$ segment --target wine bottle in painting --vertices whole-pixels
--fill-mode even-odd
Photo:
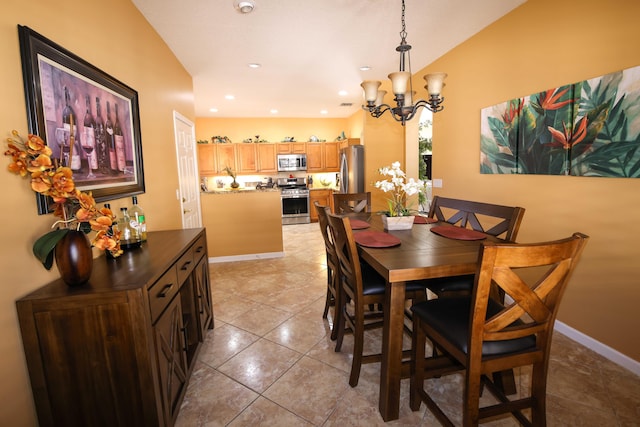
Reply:
[[[86,157],[88,173],[86,178],[95,178],[93,171],[98,169],[97,155],[95,141],[95,120],[91,111],[91,100],[88,94],[85,98],[86,102],[86,108],[83,125],[83,136],[81,140],[81,145]]]
[[[110,111],[110,104],[107,100],[107,116],[105,124],[105,136],[109,153],[110,165],[110,174],[118,174],[118,169],[116,151],[114,133],[113,125],[111,120]]]
[[[121,126],[120,125],[118,109],[118,103],[114,104],[115,108],[114,138],[115,140],[116,154],[118,170],[121,172],[125,172],[126,163],[124,138]]]
[[[109,174],[110,165],[109,154],[105,134],[104,120],[101,113],[101,105],[100,98],[96,97],[95,136],[95,143],[97,154],[98,171],[102,174]]]
[[[65,145],[64,150],[69,150],[71,157],[68,165],[72,170],[76,171],[81,169],[81,162],[80,151],[78,143],[79,135],[77,131],[78,122],[77,117],[71,105],[69,88],[64,86],[65,106],[62,113],[62,120],[65,133]]]

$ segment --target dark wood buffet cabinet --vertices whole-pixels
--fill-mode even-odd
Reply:
[[[16,303],[30,378],[40,426],[173,426],[206,331],[214,327],[205,228],[150,232],[143,247],[126,252],[118,259],[96,258],[89,283],[78,287],[69,287],[58,279],[20,299]]]

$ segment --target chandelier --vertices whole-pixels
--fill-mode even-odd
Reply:
[[[405,1],[402,0],[402,13],[401,18],[402,28],[400,34],[401,38],[400,45],[395,48],[400,55],[399,71],[388,75],[391,82],[396,104],[395,108],[383,102],[386,91],[379,89],[381,82],[369,80],[361,82],[361,86],[364,90],[364,96],[366,104],[361,107],[369,112],[375,119],[381,116],[388,110],[393,118],[404,126],[405,122],[413,118],[419,108],[424,107],[435,113],[442,110],[444,98],[440,95],[447,73],[436,73],[428,74],[423,77],[426,82],[425,88],[428,92],[429,100],[419,100],[413,104],[413,97],[415,93],[412,89],[410,55],[411,45],[407,44],[406,39],[407,35],[405,21]],[[408,71],[405,70],[405,63],[408,67]]]

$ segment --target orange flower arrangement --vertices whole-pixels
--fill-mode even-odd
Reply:
[[[13,130],[12,136],[7,138],[8,148],[4,154],[13,160],[8,167],[9,171],[22,177],[30,177],[32,190],[42,195],[51,197],[54,203],[54,215],[61,218],[52,225],[56,228],[35,241],[33,248],[34,255],[42,262],[46,269],[50,269],[53,263],[53,250],[58,242],[71,230],[74,229],[88,233],[95,230],[96,234],[91,241],[92,246],[109,252],[114,257],[120,256],[123,252],[120,246],[120,231],[113,226],[116,218],[112,211],[107,208],[98,209],[91,192],[86,193],[76,189],[72,170],[68,167],[61,165],[61,159],[51,159],[52,151],[38,135],[29,134],[26,142],[17,131]]]

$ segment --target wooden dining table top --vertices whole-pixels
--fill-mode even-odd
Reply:
[[[372,248],[358,245],[360,256],[390,282],[395,282],[475,273],[477,265],[479,248],[483,241],[501,241],[501,239],[488,235],[483,240],[459,240],[440,236],[431,231],[431,228],[441,226],[452,226],[446,223],[415,224],[411,230],[388,231],[384,229],[379,215],[373,214],[354,216],[354,218],[367,221],[371,227],[363,230],[353,230],[354,234],[366,230],[374,230],[388,233],[400,239],[400,245],[388,248]]]
[[[424,279],[469,274],[474,274],[477,268],[479,249],[484,241],[502,241],[491,235],[479,240],[459,240],[441,236],[430,230],[435,227],[454,227],[446,223],[438,223],[414,224],[411,230],[388,231],[383,229],[382,219],[377,214],[353,214],[354,219],[364,220],[370,224],[369,228],[353,231],[357,242],[357,233],[367,230],[387,233],[400,239],[400,245],[387,248],[375,248],[358,245],[359,256],[387,280],[385,295],[385,301],[389,309],[385,311],[384,316],[379,409],[383,419],[389,421],[399,418],[400,381],[402,377],[402,339],[404,320],[405,296],[405,282]]]

